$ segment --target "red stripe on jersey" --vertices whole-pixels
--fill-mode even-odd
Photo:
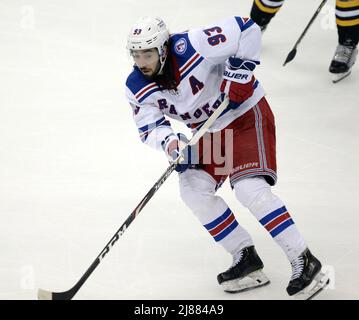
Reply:
[[[191,65],[200,55],[197,53],[185,66],[180,69],[180,73],[184,73]]]
[[[157,84],[155,83],[152,84],[146,87],[134,97],[138,98],[137,99],[142,95],[144,94],[151,89],[157,86]]]

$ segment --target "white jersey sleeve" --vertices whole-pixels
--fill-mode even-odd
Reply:
[[[189,38],[194,48],[207,60],[215,64],[221,64],[228,58],[232,56],[246,60],[254,61],[259,64],[261,45],[261,32],[259,26],[250,19],[249,18],[234,17],[215,23],[208,27],[196,29],[189,31]]]
[[[175,139],[176,137],[171,127],[170,122],[166,119],[164,115],[159,109],[159,108],[153,105],[143,103],[139,103],[135,98],[130,90],[126,87],[126,95],[129,102],[132,108],[133,112],[133,117],[135,122],[142,142],[149,146],[159,150],[163,149],[162,145],[166,142],[168,144],[169,138]]]

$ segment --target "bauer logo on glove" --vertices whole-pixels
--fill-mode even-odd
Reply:
[[[234,109],[238,108],[242,102],[243,102],[253,95],[254,91],[254,84],[255,78],[253,74],[253,71],[259,62],[247,60],[239,59],[241,58],[230,57],[226,63],[225,70],[223,76],[223,80],[220,87],[221,92],[227,94],[229,98],[230,102],[230,107]]]
[[[247,83],[250,79],[252,76],[251,74],[241,73],[225,70],[224,75],[224,77],[225,79],[234,81],[239,80],[243,80],[241,81],[237,81],[238,82],[243,83]]]

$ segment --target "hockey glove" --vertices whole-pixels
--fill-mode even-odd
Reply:
[[[256,66],[256,62],[248,60],[243,60],[239,58],[230,57],[226,63],[223,79],[220,90],[224,93],[228,95],[230,102],[229,107],[235,109],[239,107],[242,102],[246,100],[253,95],[254,89],[253,87],[255,79],[252,72]]]
[[[174,163],[179,161],[175,169],[177,172],[181,173],[185,172],[189,168],[194,168],[198,163],[198,159],[197,148],[192,146],[188,146],[188,141],[187,137],[183,134],[179,133],[176,135],[173,134],[165,138],[166,139],[162,142],[162,146],[165,152],[170,163]],[[182,153],[179,151],[183,149]]]

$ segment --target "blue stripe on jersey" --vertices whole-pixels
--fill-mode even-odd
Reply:
[[[197,62],[193,64],[180,78],[181,81],[191,72],[205,59],[202,57],[201,57],[196,61]]]
[[[280,233],[290,226],[294,224],[294,221],[292,219],[288,219],[277,227],[278,228],[273,229],[270,233],[272,237],[275,237]]]
[[[217,242],[223,239],[224,238],[235,229],[238,225],[238,224],[237,220],[235,220],[219,234],[217,236],[213,237],[216,242],[217,240]]]
[[[208,230],[210,230],[217,226],[217,225],[221,223],[229,217],[232,213],[230,209],[228,208],[221,216],[209,223],[203,226]]]
[[[271,221],[278,216],[282,214],[287,212],[287,210],[285,206],[284,206],[280,208],[267,215],[259,221],[263,226],[267,224],[267,223]]]
[[[165,117],[162,117],[162,118],[155,122],[148,125],[142,127],[138,129],[139,133],[142,134],[152,130],[162,125],[170,126],[168,125],[170,125],[169,121],[166,121]]]
[[[137,101],[140,103],[141,103],[149,96],[155,92],[160,91],[161,89],[157,87],[156,87],[152,89],[148,92],[141,98]]]
[[[244,23],[241,17],[235,17],[236,20],[239,26],[241,31],[244,32],[246,30],[254,24],[254,21],[251,19],[249,19],[245,22]]]
[[[255,22],[251,19],[249,19],[245,24],[243,30],[242,28],[242,32],[246,30],[251,27],[254,23]]]

